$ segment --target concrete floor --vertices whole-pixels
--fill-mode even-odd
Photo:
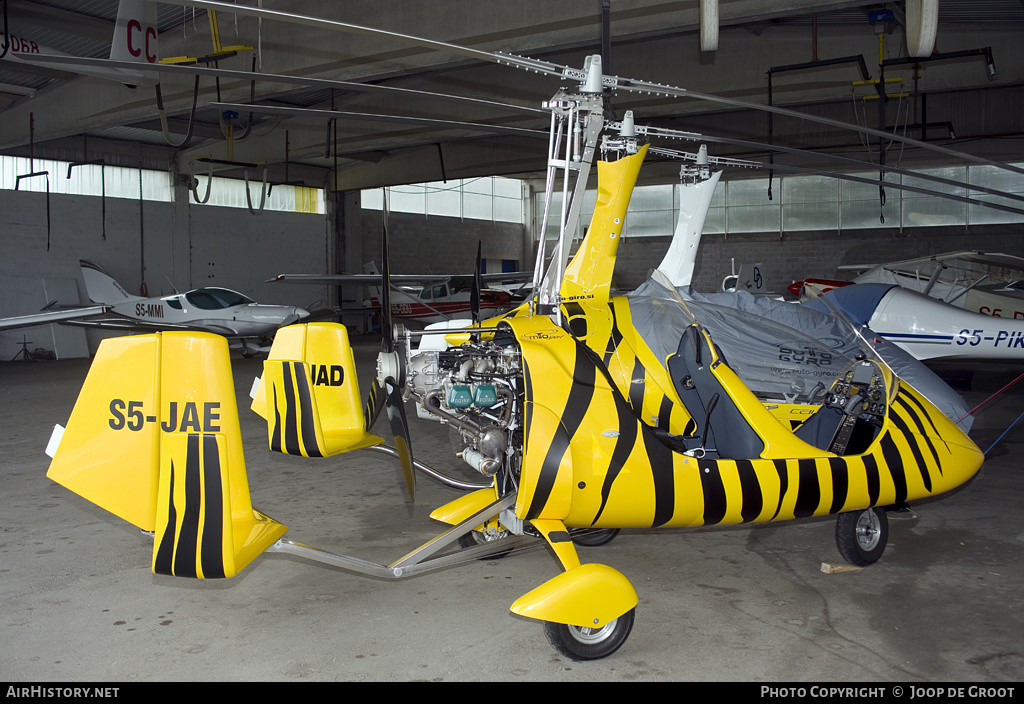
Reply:
[[[633,632],[621,650],[606,660],[580,664],[561,657],[546,643],[541,625],[509,614],[511,602],[560,571],[553,555],[545,548],[401,581],[378,581],[279,554],[262,556],[234,579],[204,582],[153,575],[149,570],[153,539],[45,478],[48,459],[42,452],[54,423],[66,423],[89,364],[84,361],[0,363],[0,421],[4,430],[0,482],[0,681],[412,681],[618,681],[679,680],[817,682],[1012,682],[1024,679],[1024,473],[1013,457],[1024,448],[1024,427],[1016,427],[994,448],[979,475],[965,488],[890,518],[890,544],[881,561],[864,570],[824,575],[822,562],[839,563],[832,519],[717,530],[626,531],[605,547],[581,549],[582,560],[608,563],[628,576],[641,596]],[[248,409],[248,389],[262,361],[234,359],[235,382],[254,506],[290,526],[289,539],[380,563],[389,563],[441,531],[428,512],[459,493],[420,476],[416,505],[407,501],[397,461],[366,452],[315,462],[269,453],[263,422]],[[431,422],[413,420],[413,450],[424,462],[471,482],[480,478],[453,457],[446,432]],[[1024,408],[1023,383],[979,412],[972,435],[985,451]],[[973,406],[1017,376],[1019,368],[976,364],[972,381],[958,388]],[[358,360],[367,380],[376,345],[361,340]],[[388,433],[383,417],[376,430]]]

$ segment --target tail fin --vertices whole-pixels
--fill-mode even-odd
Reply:
[[[675,286],[683,286],[690,285],[705,221],[715,189],[721,177],[722,171],[716,171],[705,180],[697,180],[682,183],[679,190],[680,196],[679,215],[669,248],[658,269],[664,273]]]
[[[157,33],[157,9],[155,3],[149,0],[120,0],[109,59],[145,63],[156,63],[158,59]]]
[[[310,323],[288,326],[278,331],[264,367],[264,373],[254,393],[253,410],[268,422],[269,448],[286,454],[310,457],[326,457],[383,443],[383,439],[368,432],[356,374],[354,359],[346,328],[338,323]]]
[[[143,300],[139,297],[130,295],[117,281],[98,264],[85,260],[80,260],[80,265],[88,296],[92,302],[112,305],[135,300]]]
[[[288,530],[285,526],[252,509],[245,466],[226,338],[200,333],[168,332],[104,340],[98,351],[46,476],[156,537],[151,568],[157,573],[201,578],[232,577]]]

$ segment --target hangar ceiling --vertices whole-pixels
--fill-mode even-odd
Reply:
[[[245,6],[370,27],[489,52],[506,52],[579,68],[606,43],[605,73],[670,85],[751,103],[767,104],[770,71],[773,104],[891,132],[995,160],[1024,161],[1024,61],[1018,47],[1024,24],[1023,0],[940,0],[935,50],[931,60],[907,61],[907,3],[842,0],[720,0],[718,49],[702,52],[699,0],[520,0],[516,2],[368,0],[329,1],[253,0],[213,4],[179,0],[156,3],[160,57],[204,57],[214,52],[207,6],[214,7],[222,46],[247,46],[201,68],[195,101],[196,74],[183,67],[147,74],[159,82],[167,129],[162,126],[156,87],[145,82],[132,89],[118,82],[75,73],[82,65],[16,63],[11,55],[0,60],[0,153],[75,161],[102,159],[107,163],[205,174],[212,165],[219,175],[242,177],[242,164],[267,165],[271,181],[348,189],[486,175],[534,175],[543,171],[548,115],[539,106],[563,84],[562,80],[411,43],[243,14]],[[617,117],[632,108],[639,123],[697,132],[712,138],[767,142],[810,150],[811,156],[775,155],[775,162],[836,169],[825,157],[839,154],[872,163],[877,159],[878,138],[727,104],[619,91],[609,98]],[[118,0],[3,0],[9,35],[79,58],[107,59],[118,9]],[[906,165],[950,163],[950,157],[893,142],[886,162]],[[708,145],[713,154],[766,159],[766,150],[721,142]],[[870,81],[885,75],[887,100],[879,100],[877,84],[854,85],[864,78],[856,61],[824,62],[861,56]],[[644,169],[647,179],[673,179],[678,163]],[[258,72],[258,81],[231,72]],[[889,11],[888,19],[871,19],[876,11]],[[258,103],[255,112],[236,105]]]

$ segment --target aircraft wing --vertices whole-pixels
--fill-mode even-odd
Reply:
[[[276,282],[310,284],[320,284],[341,285],[345,284],[380,285],[382,280],[381,274],[281,274],[269,280],[265,283]],[[393,286],[416,284],[439,283],[448,281],[457,276],[470,276],[470,274],[390,274],[389,278]],[[533,272],[497,272],[481,274],[484,282],[516,281],[532,280]]]
[[[139,332],[150,333],[169,330],[200,332],[208,332],[230,337],[237,336],[234,330],[228,327],[214,324],[198,325],[188,325],[163,322],[159,323],[146,321],[111,313],[111,315],[64,320],[62,324],[80,327],[128,332]],[[101,307],[101,313],[107,309]]]
[[[67,322],[71,320],[105,313],[109,307],[101,306],[55,310],[49,310],[33,314],[4,318],[0,319],[0,330],[9,330],[52,323]]]
[[[842,271],[864,271],[878,267],[882,267],[892,270],[912,270],[935,263],[942,263],[958,261],[987,268],[1015,270],[1024,275],[1024,258],[1002,253],[975,251],[956,251],[886,263],[879,262],[868,264],[858,264],[842,265],[836,268]]]
[[[523,281],[532,281],[535,273],[531,271],[522,271],[520,272],[502,272],[484,273],[481,275],[484,282]]]
[[[382,279],[380,274],[281,274],[268,280],[264,283],[278,282],[308,284],[321,284],[340,285],[349,284],[372,285],[381,285]],[[392,285],[445,282],[451,279],[452,275],[424,275],[390,274]]]

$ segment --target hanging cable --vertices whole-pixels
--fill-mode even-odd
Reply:
[[[206,204],[210,197],[213,173],[213,166],[212,161],[209,165],[208,180],[206,190],[204,197],[201,200],[198,195],[198,180],[195,176],[194,171],[194,161],[189,161],[190,175],[190,179],[189,184],[193,197],[198,204]]]
[[[257,215],[262,213],[266,203],[267,193],[267,167],[265,165],[263,171],[263,182],[261,192],[261,198],[260,205],[258,209],[253,208],[248,176],[248,169],[244,170],[244,175],[247,201],[250,212]]]
[[[176,143],[172,140],[164,107],[161,88],[159,81],[156,85],[157,106],[164,138],[170,146],[177,148],[182,146],[188,142],[191,138],[193,133],[195,116],[197,106],[199,89],[199,75],[195,77],[192,106],[190,114],[187,132],[185,136],[180,142]]]

